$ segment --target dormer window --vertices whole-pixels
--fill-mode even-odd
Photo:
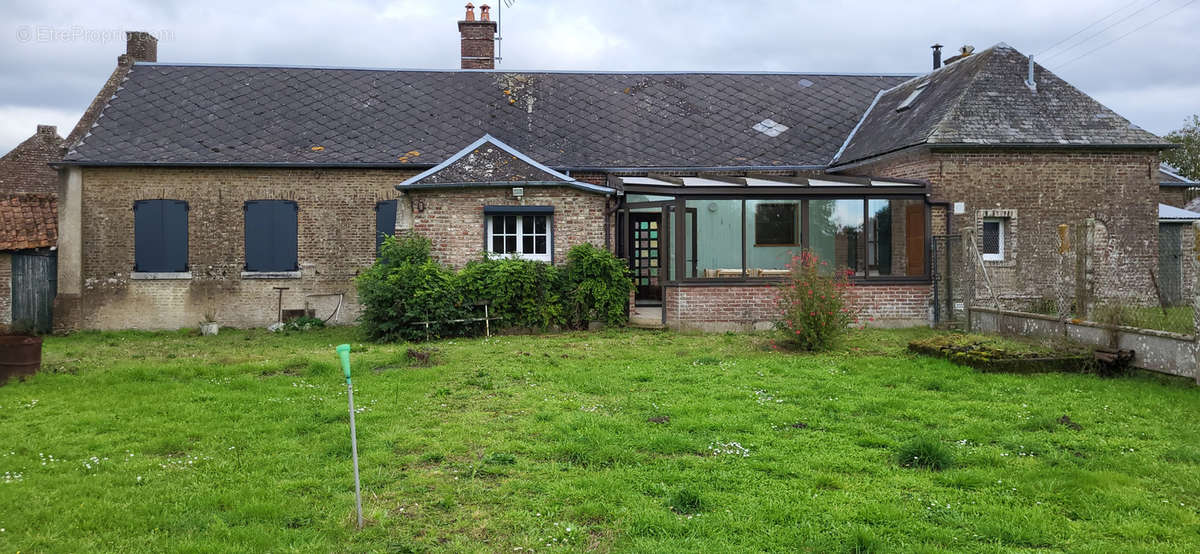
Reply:
[[[928,81],[920,84],[900,103],[896,109],[897,112],[903,111],[911,107],[912,105],[928,84]]]

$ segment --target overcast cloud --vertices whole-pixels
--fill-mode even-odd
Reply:
[[[958,2],[862,0],[852,3],[781,1],[518,0],[503,12],[501,69],[786,71],[793,72],[920,73],[930,70],[930,44],[946,44],[948,57],[963,43],[983,48],[1002,41],[1035,58],[1059,75],[1140,126],[1160,135],[1181,126],[1188,115],[1200,112],[1200,3],[1193,0],[1100,0],[1078,1],[1014,0]],[[111,72],[124,48],[124,30],[147,30],[158,37],[160,62],[230,63],[447,69],[458,67],[459,37],[455,22],[463,17],[465,0],[247,1],[108,1],[3,0],[0,33],[0,152],[5,152],[33,133],[35,124],[55,124],[64,137]],[[1041,56],[1052,45],[1119,8],[1119,13]],[[1087,52],[1127,33],[1131,34],[1093,53]]]

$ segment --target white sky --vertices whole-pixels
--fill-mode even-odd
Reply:
[[[930,70],[930,44],[941,42],[948,56],[965,43],[980,50],[1001,41],[1010,44],[1140,126],[1160,135],[1181,126],[1189,115],[1200,112],[1200,5],[1196,0],[976,0],[972,2],[867,0],[844,4],[808,1],[610,0],[519,0],[503,12],[503,69],[642,70],[700,70],[921,73]],[[64,137],[110,73],[124,47],[124,30],[146,30],[158,36],[160,62],[275,64],[415,68],[457,68],[460,41],[455,22],[464,15],[463,0],[229,1],[184,2],[167,0],[66,2],[53,0],[0,0],[0,153],[32,134],[37,123],[56,124]],[[1047,52],[1048,48],[1116,10],[1114,15]],[[493,0],[493,16],[503,0]]]

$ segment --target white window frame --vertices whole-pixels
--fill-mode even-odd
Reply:
[[[511,258],[518,257],[522,259],[547,262],[552,262],[553,252],[553,214],[535,214],[494,213],[486,215],[486,250],[491,257],[507,257]],[[516,217],[516,240],[517,252],[507,253],[501,253],[493,251],[493,222],[496,217]],[[531,236],[536,237],[542,234],[524,234],[524,221],[525,217],[546,217],[546,253],[528,253],[523,251],[525,236]],[[515,236],[511,233],[505,233],[500,236]]]
[[[997,217],[986,217],[982,219],[980,235],[982,239],[982,225],[988,223],[994,222],[998,224],[998,253],[985,253],[981,251],[981,256],[984,261],[1004,261],[1005,257],[1005,248],[1007,228],[1007,218]]]

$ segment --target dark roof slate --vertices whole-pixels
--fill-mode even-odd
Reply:
[[[726,73],[617,73],[375,70],[152,64],[135,64],[92,130],[66,157],[66,162],[84,164],[268,164],[429,166],[438,163],[487,132],[542,163],[555,168],[770,167],[825,166],[877,92],[906,80],[904,76]],[[768,119],[788,127],[774,137],[753,127]]]
[[[534,160],[492,136],[485,135],[437,165],[396,185],[396,189],[423,188],[440,188],[486,186],[568,186],[598,193],[611,193],[616,191],[608,187],[578,181],[565,174],[556,171]]]
[[[1041,66],[1035,63],[1036,92],[1027,86],[1028,58],[1013,48],[1002,43],[886,91],[879,97],[831,165],[843,165],[918,144],[943,145],[1160,146],[1166,141],[1136,126]],[[897,111],[903,101],[924,84],[923,89],[908,109]]]

